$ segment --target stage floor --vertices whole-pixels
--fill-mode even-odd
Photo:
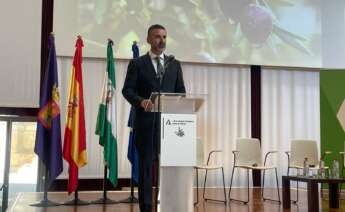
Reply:
[[[71,206],[60,206],[45,208],[39,208],[30,206],[30,204],[36,203],[42,199],[42,193],[20,193],[13,204],[9,207],[8,211],[22,212],[20,211],[29,212],[37,212],[41,211],[50,212],[86,212],[105,211],[128,212],[140,212],[139,209],[138,204],[124,204],[124,203],[109,205],[101,205]],[[256,212],[265,211],[274,212],[283,211],[282,206],[277,203],[268,201],[261,201],[260,188],[250,189],[250,201],[247,206],[233,201],[232,201],[226,205],[222,203],[212,202],[204,202],[202,198],[202,188],[199,192],[199,204],[195,208],[194,212],[227,212],[231,211],[238,212]],[[345,195],[341,194],[340,208],[336,210],[334,209],[330,210],[328,207],[328,195],[325,191],[324,197],[320,202],[322,211],[345,211]],[[305,190],[300,190],[300,201],[297,205],[291,204],[291,211],[307,211],[307,196]],[[66,192],[52,192],[47,195],[50,200],[62,203],[73,198],[74,194],[68,196]],[[80,192],[79,195],[80,199],[87,201],[92,201],[101,197],[102,193],[98,191],[92,192]],[[108,192],[108,197],[114,200],[120,200],[125,199],[129,196],[129,192],[125,191]],[[207,197],[216,198],[223,199],[223,194],[222,189],[207,189]],[[246,189],[242,188],[234,188],[234,192],[232,192],[232,197],[241,198],[246,198]],[[276,189],[265,189],[265,196],[269,197],[276,198]],[[296,192],[291,190],[292,199],[295,199]]]

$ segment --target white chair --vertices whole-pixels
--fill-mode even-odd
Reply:
[[[234,157],[234,161],[230,184],[229,197],[230,200],[237,201],[247,204],[249,201],[249,170],[263,170],[263,187],[261,195],[264,201],[267,200],[275,201],[281,203],[280,198],[278,178],[277,170],[276,166],[267,166],[266,164],[268,156],[272,153],[276,153],[278,151],[271,151],[267,152],[265,156],[264,163],[262,163],[262,158],[261,147],[259,139],[251,138],[237,138],[236,141],[236,150],[233,151]],[[231,198],[231,192],[234,172],[236,168],[247,169],[247,201]],[[277,190],[278,200],[269,199],[264,197],[264,189],[265,171],[273,169],[275,171],[276,179]]]
[[[288,160],[288,166],[287,175],[291,174],[290,173],[290,169],[294,169],[298,172],[304,169],[304,161],[306,157],[308,159],[309,169],[315,172],[319,169],[319,155],[317,147],[317,143],[315,140],[299,139],[293,139],[295,140],[291,140],[291,144],[290,151],[286,151],[285,153],[287,154]],[[298,190],[298,180],[297,183],[297,198],[296,200],[292,200],[292,202],[297,203],[299,199]],[[328,151],[326,151],[323,156],[323,158],[328,154],[332,153]],[[326,170],[328,170],[328,167],[325,167]],[[322,189],[321,191],[321,196],[322,194]]]
[[[343,162],[343,164],[341,169],[341,173],[340,177],[345,177],[344,175],[345,165],[345,150],[344,152],[340,152],[338,153],[342,156]],[[342,189],[342,184],[340,184],[340,193]],[[345,141],[344,143],[344,151],[345,149]]]
[[[198,162],[197,166],[194,167],[196,172],[196,176],[197,194],[197,199],[194,205],[198,204],[199,200],[199,189],[198,174],[199,170],[205,170],[204,184],[203,187],[203,199],[206,201],[210,200],[211,201],[221,202],[225,204],[226,205],[227,203],[224,174],[224,169],[222,165],[215,164],[211,164],[211,160],[213,156],[213,155],[222,153],[222,151],[220,150],[214,150],[210,152],[209,153],[208,158],[206,163],[204,163],[203,154],[202,142],[201,139],[197,139],[198,147],[198,154],[197,158]],[[224,200],[213,199],[206,197],[206,187],[207,177],[208,171],[212,171],[210,170],[221,170],[223,182]]]

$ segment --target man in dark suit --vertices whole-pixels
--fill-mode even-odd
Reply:
[[[158,125],[158,114],[150,112],[154,105],[149,98],[152,92],[158,92],[181,93],[185,93],[185,89],[182,71],[180,63],[171,56],[167,56],[163,53],[166,46],[167,30],[162,26],[157,24],[149,27],[146,41],[150,44],[151,48],[147,54],[135,59],[131,60],[128,66],[126,77],[122,91],[123,95],[130,104],[135,107],[136,116],[134,122],[134,127],[136,131],[135,141],[139,154],[139,202],[141,212],[150,212],[152,209],[152,169],[153,161],[157,161],[158,147],[157,148],[158,137],[157,133]]]

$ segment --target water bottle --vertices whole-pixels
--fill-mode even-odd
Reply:
[[[309,167],[308,158],[306,158],[304,159],[303,168],[303,175],[304,177],[308,177],[309,175]]]
[[[322,158],[321,158],[319,162],[318,176],[321,178],[325,178],[325,164]]]
[[[337,158],[334,158],[332,164],[332,178],[337,178],[335,179],[339,178],[339,162],[335,159]]]

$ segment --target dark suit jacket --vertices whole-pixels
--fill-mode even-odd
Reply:
[[[158,92],[160,87],[161,92],[180,93],[185,93],[185,89],[182,71],[180,63],[178,60],[173,60],[169,62],[164,74],[161,85],[156,73],[149,54],[147,54],[135,59],[131,60],[128,66],[127,73],[122,91],[123,95],[130,104],[135,107],[135,113],[134,127],[136,131],[136,140],[137,148],[141,151],[144,147],[149,148],[145,151],[151,151],[149,147],[152,141],[154,132],[153,128],[154,124],[154,114],[149,112],[145,112],[143,108],[140,106],[140,102],[144,99],[148,99],[152,92]]]

